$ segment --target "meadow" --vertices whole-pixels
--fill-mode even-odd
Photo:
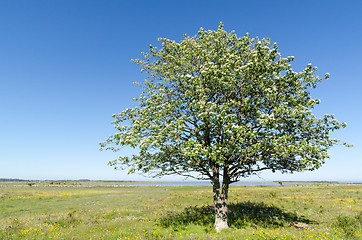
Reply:
[[[208,186],[118,186],[83,185],[69,182],[40,182],[32,184],[22,182],[20,183],[0,183],[0,239],[161,239],[362,239],[362,211],[361,196],[362,184],[314,183],[306,183],[272,186],[232,186],[230,190],[229,229],[219,232],[213,230],[212,188]],[[297,228],[298,224],[303,224],[309,228]]]

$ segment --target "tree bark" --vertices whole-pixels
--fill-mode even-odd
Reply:
[[[215,212],[215,222],[214,227],[216,231],[220,231],[224,229],[228,228],[228,220],[227,216],[228,212],[228,193],[229,183],[228,181],[224,179],[223,182],[221,190],[220,188],[220,184],[219,179],[213,181],[214,206]]]

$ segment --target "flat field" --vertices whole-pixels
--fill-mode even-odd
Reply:
[[[362,184],[344,184],[330,183],[298,184],[279,186],[232,186],[230,190],[229,229],[219,232],[213,231],[212,188],[207,186],[90,186],[66,182],[53,183],[41,182],[33,185],[26,183],[0,183],[0,239],[191,239],[362,239],[361,229],[362,213]]]

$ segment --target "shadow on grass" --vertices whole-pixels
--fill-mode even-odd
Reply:
[[[238,228],[250,226],[275,227],[289,226],[292,222],[298,222],[311,223],[311,221],[302,216],[298,216],[294,213],[287,212],[275,206],[269,206],[263,203],[246,201],[248,202],[230,203],[228,209],[228,220],[229,226]],[[205,206],[193,206],[186,208],[181,212],[177,213],[170,213],[159,221],[163,227],[169,227],[176,228],[191,224],[213,227],[214,221],[214,210],[213,206],[207,205]]]

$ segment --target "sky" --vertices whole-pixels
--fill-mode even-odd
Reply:
[[[337,120],[347,123],[347,127],[332,134],[332,136],[354,145],[353,149],[335,145],[329,150],[330,157],[322,167],[315,171],[283,175],[276,173],[266,172],[257,177],[247,178],[242,181],[270,181],[317,180],[362,182],[362,129],[361,125],[362,113],[362,43],[362,1],[227,1],[200,0],[168,1],[65,0],[59,1],[36,0],[32,1],[6,0],[0,2],[0,178],[47,179],[136,180],[178,181],[185,179],[175,176],[158,179],[149,179],[137,174],[127,175],[127,171],[118,171],[107,165],[108,161],[112,160],[120,154],[129,154],[127,147],[119,153],[99,152],[99,144],[116,132],[112,124],[112,115],[135,105],[131,99],[140,95],[141,91],[133,82],[142,82],[145,76],[131,59],[142,58],[141,52],[148,51],[149,45],[158,45],[157,38],[164,37],[177,41],[183,40],[183,33],[193,37],[200,28],[216,30],[221,20],[227,33],[234,29],[239,38],[248,32],[253,37],[270,38],[272,42],[276,42],[283,57],[296,56],[292,66],[295,71],[301,71],[309,62],[318,67],[319,77],[328,71],[331,77],[312,91],[312,96],[322,100],[313,112],[318,116],[334,113]]]

